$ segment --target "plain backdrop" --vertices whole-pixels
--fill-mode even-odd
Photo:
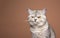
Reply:
[[[47,8],[47,12],[46,15],[49,23],[51,27],[53,27],[54,30],[56,34],[56,38],[60,38],[60,0],[0,0],[0,38],[32,38],[31,35],[30,28],[28,22],[26,21],[27,19],[28,14],[27,10],[28,8],[35,9],[40,9]]]

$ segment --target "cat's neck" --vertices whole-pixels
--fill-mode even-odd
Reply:
[[[48,27],[48,22],[46,22],[43,26],[39,27],[39,26],[30,27],[31,32],[34,33],[38,32],[42,32],[48,29],[49,25]]]
[[[48,24],[47,20],[44,24],[43,22],[43,25],[37,24],[39,25],[30,25],[31,28],[41,28],[47,26],[48,28]]]

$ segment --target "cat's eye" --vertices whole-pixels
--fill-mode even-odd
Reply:
[[[41,18],[41,16],[38,16],[38,18]]]
[[[33,18],[34,18],[34,16],[30,16]]]

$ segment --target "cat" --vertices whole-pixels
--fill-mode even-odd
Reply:
[[[33,10],[29,9],[27,10],[29,15],[28,16],[28,22],[30,25],[30,30],[32,34],[32,38],[55,38],[55,33],[48,23],[47,19],[46,18],[46,8],[39,10]]]

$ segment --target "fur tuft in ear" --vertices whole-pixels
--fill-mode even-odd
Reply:
[[[32,14],[32,10],[29,8],[27,9],[29,14]]]
[[[45,14],[47,10],[45,7],[43,10],[43,14]]]

